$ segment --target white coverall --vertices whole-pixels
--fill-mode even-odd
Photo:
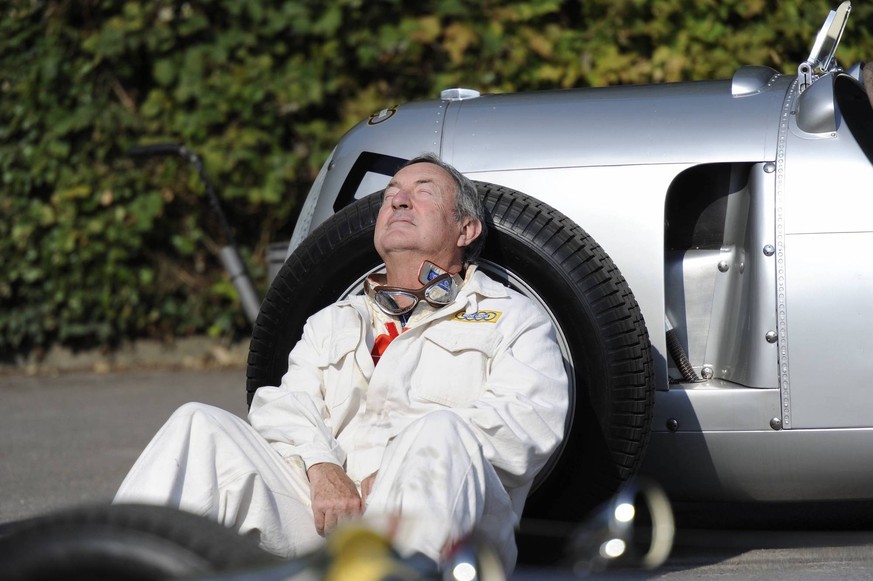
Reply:
[[[370,351],[387,318],[363,295],[329,306],[308,319],[302,338],[289,355],[289,368],[278,387],[259,387],[249,413],[250,425],[228,412],[201,404],[186,404],[172,416],[141,455],[116,494],[115,502],[142,502],[174,506],[212,518],[245,534],[255,534],[265,549],[289,557],[312,550],[322,542],[314,527],[306,468],[325,461],[341,465],[356,484],[378,471],[364,514],[365,520],[401,514],[393,542],[403,556],[418,551],[437,561],[450,544],[477,527],[493,543],[509,571],[516,560],[514,532],[533,478],[562,439],[567,405],[567,379],[551,321],[534,303],[470,267],[464,284],[452,305],[436,310],[421,302],[403,332],[389,344],[376,366]]]

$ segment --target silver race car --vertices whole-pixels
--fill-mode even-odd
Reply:
[[[489,95],[465,88],[447,89],[437,99],[385,108],[350,130],[327,159],[306,200],[291,242],[280,250],[281,266],[262,306],[253,334],[248,373],[249,398],[259,385],[277,384],[306,317],[318,308],[359,289],[364,276],[382,267],[371,241],[381,191],[400,163],[432,150],[477,182],[488,212],[490,233],[479,267],[540,303],[552,315],[571,380],[572,409],[563,446],[539,476],[525,518],[576,521],[635,473],[649,474],[676,500],[828,500],[873,498],[873,215],[873,65],[838,66],[835,55],[851,6],[845,1],[827,16],[808,59],[789,75],[764,66],[745,66],[727,80]]]

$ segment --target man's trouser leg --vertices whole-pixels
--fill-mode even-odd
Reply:
[[[289,557],[310,551],[323,541],[315,529],[310,505],[309,484],[301,461],[298,467],[285,460],[246,422],[225,410],[193,402],[180,407],[155,436],[127,475],[114,499],[114,503],[140,503],[170,506],[210,518],[243,534],[256,536],[264,549],[281,556]]]
[[[483,532],[494,545],[506,567],[514,568],[517,553],[514,536],[516,520],[510,499],[493,468],[485,458],[478,440],[462,418],[449,411],[431,413],[416,421],[394,438],[386,449],[372,493],[368,499],[365,515],[379,518],[398,514],[402,517],[393,542],[402,555],[420,552],[439,562],[443,550],[454,541],[462,538],[475,528]]]

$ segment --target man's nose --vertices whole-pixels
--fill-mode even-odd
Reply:
[[[411,196],[407,190],[403,189],[399,189],[392,198],[392,206],[396,208],[401,207],[409,207],[411,200]]]

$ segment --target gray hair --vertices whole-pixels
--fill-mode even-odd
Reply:
[[[405,163],[400,169],[418,163],[428,163],[436,165],[446,171],[452,178],[457,188],[455,200],[455,218],[459,221],[466,218],[478,220],[482,227],[480,235],[470,244],[464,248],[463,260],[465,265],[473,263],[477,260],[484,246],[487,233],[487,228],[485,210],[477,191],[476,185],[454,167],[440,159],[435,153],[423,153]]]

